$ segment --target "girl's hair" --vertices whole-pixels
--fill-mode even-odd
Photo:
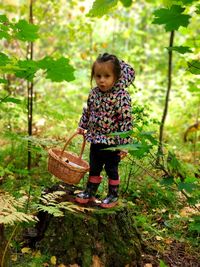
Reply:
[[[114,76],[115,74],[116,80],[116,81],[120,78],[121,72],[120,62],[119,62],[118,58],[114,55],[106,53],[102,54],[100,54],[97,58],[95,62],[93,63],[91,73],[91,84],[92,86],[92,82],[94,75],[95,64],[97,63],[101,63],[109,61],[112,62],[113,66]]]

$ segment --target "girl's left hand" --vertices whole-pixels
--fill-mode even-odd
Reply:
[[[129,151],[124,150],[120,150],[119,155],[121,159],[122,159],[127,156],[128,152]]]

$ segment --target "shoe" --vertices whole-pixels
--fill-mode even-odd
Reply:
[[[81,192],[76,195],[75,201],[82,204],[87,204],[89,202],[95,202],[96,198],[87,190],[86,190],[82,192]]]
[[[117,205],[118,203],[118,196],[115,195],[117,194],[108,194],[108,196],[103,200],[102,201],[100,205],[102,208],[111,208]]]

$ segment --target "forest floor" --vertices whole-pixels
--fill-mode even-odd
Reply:
[[[150,248],[151,244],[149,243],[143,250],[141,265],[141,267],[162,267],[160,266],[167,267],[200,267],[200,256],[198,251],[194,251],[189,245],[181,242],[175,241],[170,244],[162,253],[156,250],[155,249],[156,245],[154,241],[153,245],[154,249]],[[161,263],[159,259],[163,259]],[[161,265],[163,261],[164,265]]]

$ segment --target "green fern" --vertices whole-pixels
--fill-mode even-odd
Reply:
[[[60,217],[65,215],[64,214],[62,210],[64,210],[64,209],[72,212],[76,212],[77,206],[72,204],[71,202],[62,202],[62,196],[66,194],[65,192],[61,191],[54,191],[56,192],[46,194],[41,197],[40,199],[42,203],[43,204],[37,204],[36,208],[37,206],[38,211],[48,212],[50,214],[56,217]]]

